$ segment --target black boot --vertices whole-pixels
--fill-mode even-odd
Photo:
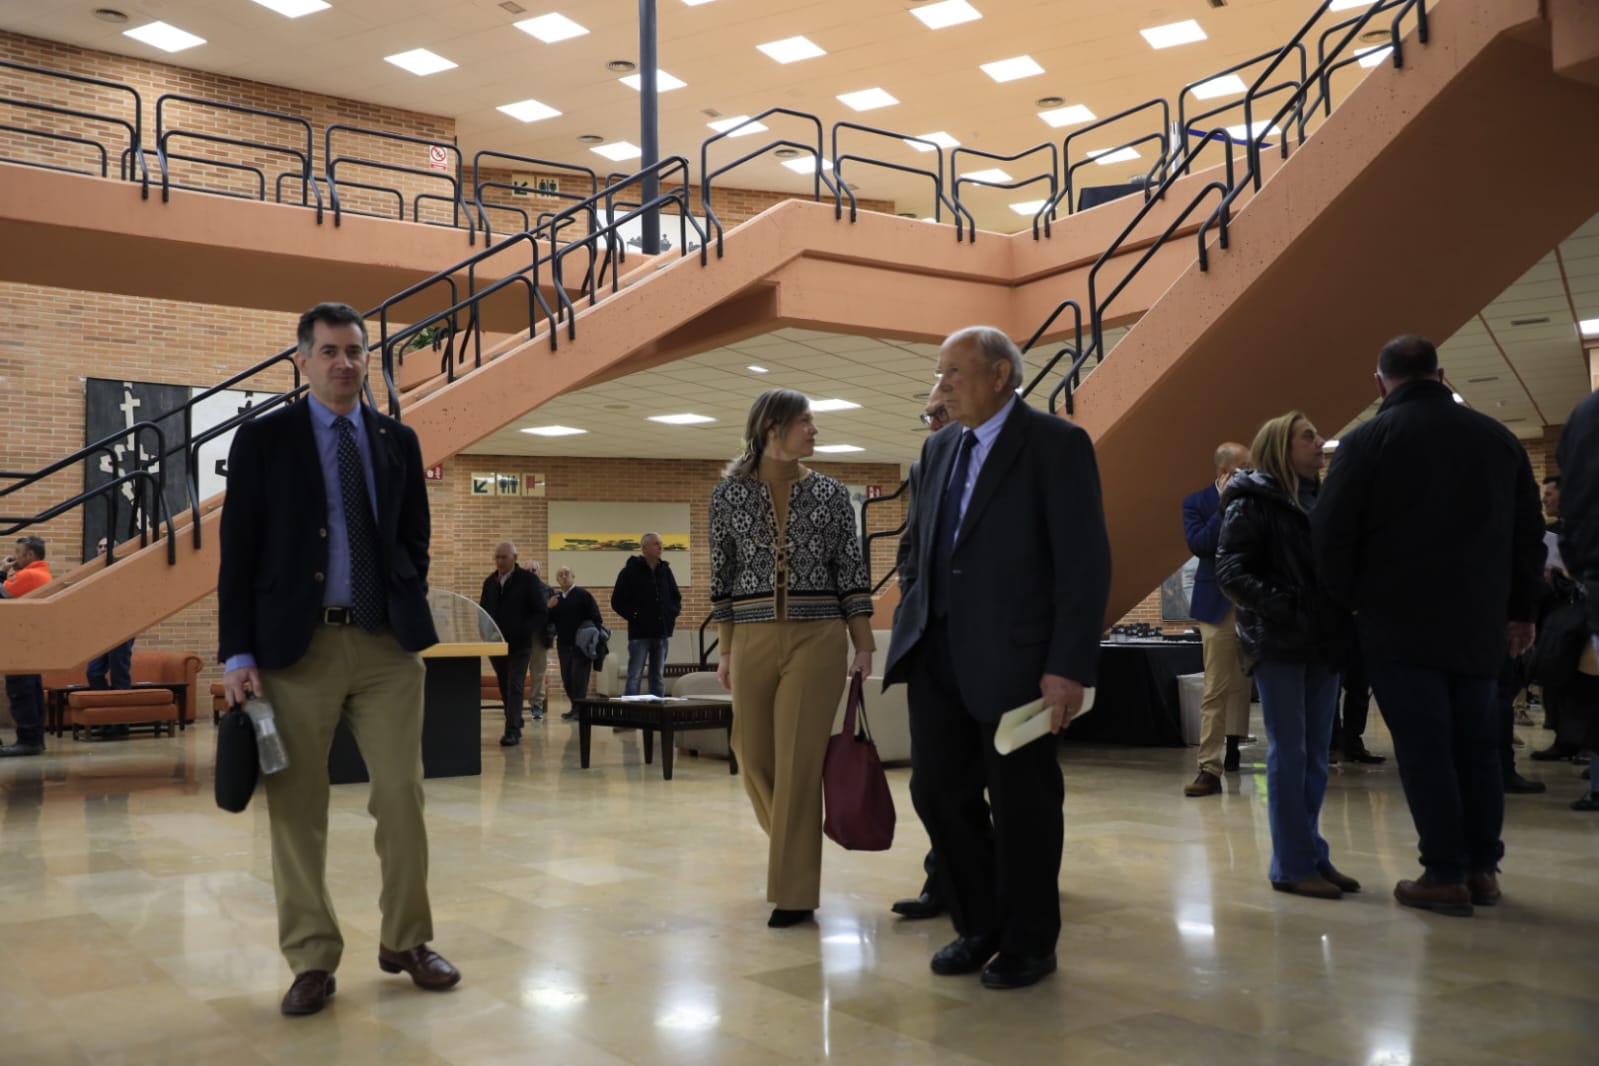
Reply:
[[[1505,770],[1503,775],[1504,785],[1504,791],[1508,794],[1540,794],[1546,792],[1547,786],[1544,782],[1527,779],[1511,768]]]
[[[1226,749],[1224,759],[1224,772],[1237,772],[1241,765],[1239,746],[1240,737],[1230,734],[1226,739]]]

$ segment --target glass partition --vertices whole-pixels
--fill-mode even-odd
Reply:
[[[505,638],[492,618],[474,601],[463,595],[442,589],[430,588],[427,595],[430,609],[441,643],[503,642]]]

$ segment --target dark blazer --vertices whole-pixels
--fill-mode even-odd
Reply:
[[[302,658],[320,619],[328,554],[326,489],[306,401],[240,425],[232,442],[228,462],[228,491],[221,522],[218,604],[221,660],[240,653],[252,653],[261,669],[283,669]],[[429,562],[430,516],[418,440],[412,429],[363,405],[361,411],[371,455],[377,505],[378,566],[387,591],[387,624],[404,650],[419,651],[439,641],[426,597]]]
[[[1507,621],[1533,621],[1545,554],[1538,492],[1525,449],[1505,425],[1454,402],[1449,387],[1437,381],[1416,381],[1394,388],[1374,418],[1342,437],[1311,518],[1317,569],[1328,596],[1355,612],[1361,652],[1367,662],[1393,662],[1426,669],[1487,678],[1497,677],[1507,650]]]
[[[1195,620],[1209,624],[1219,623],[1233,606],[1216,582],[1215,557],[1219,541],[1222,518],[1219,492],[1213,484],[1184,498],[1182,508],[1185,539],[1190,552],[1199,560],[1190,605],[1190,614]]]
[[[627,623],[628,640],[663,639],[673,635],[676,620],[681,610],[681,594],[669,563],[663,559],[652,569],[642,555],[629,558],[617,577],[610,600],[613,611]]]
[[[1006,711],[1038,697],[1040,679],[1047,672],[1093,686],[1109,589],[1110,555],[1093,446],[1085,432],[1067,420],[1039,412],[1018,400],[985,459],[950,555],[948,635],[962,702],[977,720],[995,721]],[[919,462],[921,475],[904,538],[907,548],[902,598],[885,667],[885,686],[907,680],[911,656],[928,625],[935,532],[963,427],[954,424],[926,440]]]
[[[489,575],[483,583],[479,604],[497,624],[510,650],[530,648],[535,638],[541,638],[549,621],[548,590],[532,572],[514,565],[510,576],[502,587],[497,570]]]
[[[1599,633],[1599,391],[1579,403],[1568,418],[1557,448],[1556,457],[1561,473],[1561,518],[1559,540],[1562,558],[1569,573],[1586,587],[1590,625],[1595,633]]]

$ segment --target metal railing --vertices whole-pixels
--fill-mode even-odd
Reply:
[[[71,108],[10,96],[0,97],[0,103],[36,113],[59,116],[114,126],[127,133],[127,144],[118,151],[119,180],[138,180],[141,185],[141,196],[148,200],[150,175],[143,151],[142,99],[136,90],[122,83],[0,59],[0,69],[7,69],[73,84],[90,86],[120,95],[125,93],[132,101],[132,119]],[[99,177],[109,177],[109,149],[95,139],[58,130],[42,130],[7,124],[0,127],[0,131],[57,142],[75,144],[94,149],[100,160]],[[6,157],[2,161],[73,173],[94,173],[63,165]]]

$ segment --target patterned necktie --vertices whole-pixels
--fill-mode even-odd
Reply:
[[[367,632],[372,632],[384,621],[386,612],[377,577],[376,534],[361,456],[354,435],[354,426],[348,418],[339,415],[333,423],[338,433],[337,458],[350,561],[352,616],[355,623]]]
[[[942,500],[930,576],[930,609],[935,618],[944,618],[948,612],[951,557],[960,522],[962,500],[969,475],[971,454],[976,441],[975,432],[969,429],[962,432],[953,473]]]

